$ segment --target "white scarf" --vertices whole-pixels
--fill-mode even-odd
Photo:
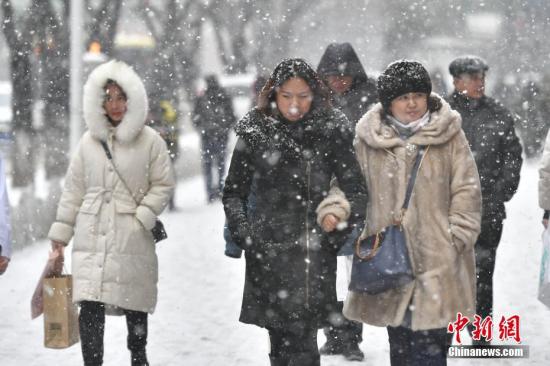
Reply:
[[[422,117],[418,119],[407,124],[402,123],[394,117],[390,115],[388,115],[389,118],[391,122],[395,124],[398,128],[403,129],[409,130],[413,133],[417,131],[429,122],[430,117],[430,113],[428,110]]]

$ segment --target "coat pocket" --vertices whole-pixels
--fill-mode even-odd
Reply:
[[[118,200],[115,203],[115,209],[117,213],[126,214],[134,214],[135,216],[136,210],[137,208],[135,203],[133,202],[129,202]]]
[[[85,199],[82,204],[78,211],[81,213],[95,215],[97,215],[101,207],[102,201],[101,199]]]
[[[80,208],[76,220],[74,236],[75,243],[81,244],[82,243],[91,242],[98,232],[99,213],[101,208],[102,201],[99,199],[85,199]]]

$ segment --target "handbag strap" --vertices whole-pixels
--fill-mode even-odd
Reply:
[[[401,211],[401,220],[408,207],[418,172],[421,166],[421,164],[428,151],[430,146],[428,145],[425,149],[424,145],[420,147],[414,163],[408,183],[406,191],[405,199]],[[355,246],[355,254],[362,260],[369,260],[373,258],[377,253],[380,247],[381,243],[380,236],[380,231],[376,235],[373,247],[369,254],[365,256],[361,256],[360,251],[361,235],[356,239]],[[395,223],[400,225],[400,222]]]
[[[126,191],[127,190],[137,206],[140,204],[135,198],[132,191],[127,184],[117,169],[112,158],[112,155],[106,141],[102,140],[100,140],[102,146],[104,150],[109,161],[110,161],[113,168],[118,177],[125,187]]]
[[[408,209],[408,207],[417,176],[419,170],[422,162],[429,149],[429,145],[426,149],[424,146],[421,146],[416,157],[411,173],[411,175],[408,183],[404,202],[402,208],[402,213]]]

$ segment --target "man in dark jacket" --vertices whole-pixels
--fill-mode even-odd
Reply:
[[[221,197],[225,167],[226,149],[229,132],[235,122],[235,118],[231,99],[219,83],[215,75],[210,75],[205,78],[207,86],[203,95],[198,97],[195,103],[192,122],[195,127],[201,135],[201,157],[206,187],[207,199],[209,203],[216,199]],[[217,183],[214,183],[213,172],[216,172]]]
[[[320,61],[317,71],[320,77],[329,88],[333,106],[341,110],[346,116],[350,122],[353,131],[358,121],[377,100],[376,84],[373,79],[368,77],[353,47],[348,43],[332,43],[327,48]],[[330,326],[325,327],[324,332],[327,338],[327,343],[320,348],[320,354],[343,354],[347,359],[360,361],[364,359],[364,354],[359,348],[359,344],[362,340],[362,323],[347,320],[340,313],[335,322],[331,322]],[[338,301],[338,308],[342,310],[343,302]],[[341,252],[339,254],[350,254]]]
[[[484,318],[492,315],[493,305],[493,276],[497,248],[501,238],[503,221],[506,217],[504,203],[512,198],[518,187],[522,162],[522,148],[514,128],[515,117],[504,106],[494,99],[485,95],[485,76],[489,68],[485,61],[475,56],[459,57],[450,63],[449,70],[454,79],[455,92],[447,99],[452,107],[462,115],[462,127],[468,140],[478,168],[481,183],[482,197],[482,221],[481,232],[475,246],[477,279],[477,314]]]

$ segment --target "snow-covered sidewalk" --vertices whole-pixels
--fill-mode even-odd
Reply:
[[[221,202],[206,206],[202,178],[193,178],[178,185],[177,200],[180,211],[162,215],[170,238],[158,245],[159,265],[160,269],[158,306],[155,314],[150,317],[148,353],[152,365],[231,366],[268,366],[268,339],[265,330],[238,322],[244,273],[244,260],[227,258],[223,254],[222,229],[224,218]],[[495,291],[495,318],[520,314],[522,343],[530,346],[530,358],[523,360],[450,360],[448,365],[549,365],[550,311],[536,300],[540,256],[541,212],[537,204],[537,174],[535,165],[529,164],[524,168],[519,192],[508,206],[508,216],[497,260]],[[81,365],[80,343],[62,351],[43,348],[42,318],[30,321],[30,298],[47,257],[49,243],[41,242],[15,253],[9,269],[0,279],[0,366]],[[385,329],[366,326],[361,347],[366,355],[365,363],[347,362],[340,356],[322,357],[322,366],[351,365],[389,365],[387,337]],[[107,317],[105,337],[105,366],[129,365],[129,353],[126,349],[126,325],[123,317]],[[319,331],[319,344],[324,343],[324,336]]]

